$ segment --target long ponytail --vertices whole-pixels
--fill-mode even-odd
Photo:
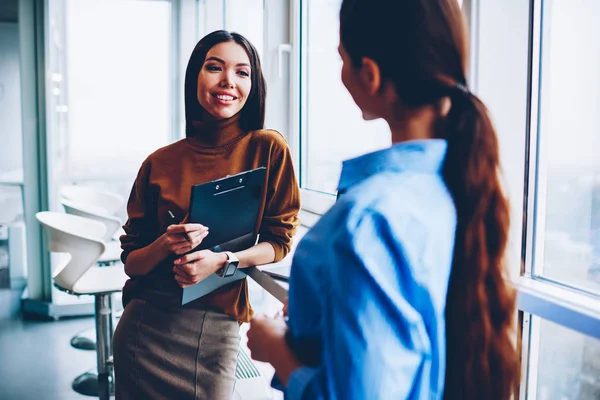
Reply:
[[[442,173],[453,198],[457,212],[457,231],[446,305],[446,376],[444,398],[448,400],[464,399],[507,400],[515,393],[519,379],[518,357],[515,345],[515,293],[508,282],[504,261],[509,229],[509,207],[499,179],[499,152],[496,134],[484,104],[466,88],[466,72],[468,45],[465,23],[456,0],[344,0],[340,12],[340,35],[343,46],[355,66],[361,66],[364,57],[372,59],[379,66],[383,81],[393,83],[402,107],[412,109],[427,106],[440,106],[449,97],[452,104],[448,114],[438,120],[439,135],[448,141],[448,149]]]
[[[446,303],[446,336],[447,358],[446,378],[444,399],[474,399],[507,400],[515,393],[519,379],[519,367],[514,338],[515,304],[515,293],[505,274],[504,254],[507,248],[510,210],[499,179],[499,154],[497,138],[485,105],[475,96],[459,85],[452,93],[452,107],[448,116],[445,129],[448,142],[448,151],[443,169],[444,179],[453,197],[457,211],[457,229],[452,268]]]

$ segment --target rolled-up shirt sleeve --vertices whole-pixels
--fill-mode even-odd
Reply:
[[[269,242],[275,250],[275,262],[280,261],[289,253],[292,243],[292,239],[299,222],[298,215],[300,208],[300,193],[293,166],[290,148],[286,145],[274,154],[269,170],[268,183],[264,213],[259,230],[260,237],[258,242]]]
[[[286,399],[292,400],[339,399],[393,399],[422,398],[429,386],[423,386],[423,373],[430,358],[426,331],[423,320],[417,311],[413,293],[415,284],[409,274],[387,274],[391,271],[409,270],[402,257],[385,245],[385,240],[372,240],[376,235],[384,239],[387,233],[377,219],[367,216],[357,226],[353,232],[340,227],[329,249],[337,262],[328,269],[331,285],[323,292],[322,347],[322,358],[319,368],[305,367],[298,369],[291,374],[285,391]]]

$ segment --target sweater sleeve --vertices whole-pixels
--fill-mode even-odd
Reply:
[[[128,256],[132,251],[145,247],[152,243],[158,237],[156,236],[158,222],[156,216],[156,196],[152,191],[149,184],[149,180],[151,168],[148,158],[142,165],[134,182],[128,202],[127,209],[128,219],[123,227],[125,234],[120,237],[122,251],[121,260],[125,263]]]
[[[292,238],[299,223],[298,215],[300,208],[300,190],[296,179],[290,150],[287,144],[273,154],[269,171],[265,210],[259,231],[260,237],[258,242],[269,242],[275,250],[275,262],[280,261],[289,253],[292,243]]]

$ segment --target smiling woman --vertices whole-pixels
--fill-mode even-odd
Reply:
[[[256,50],[242,35],[217,30],[203,38],[194,49],[186,70],[185,85],[186,138],[156,151],[144,161],[133,186],[127,208],[129,218],[124,227],[126,234],[121,238],[125,271],[131,278],[123,289],[124,311],[114,335],[114,354],[116,399],[226,399],[232,395],[239,343],[239,322],[248,322],[253,313],[249,303],[246,280],[236,281],[186,305],[181,305],[182,288],[195,284],[238,259],[238,268],[278,261],[289,252],[292,236],[298,223],[299,192],[287,143],[279,132],[263,129],[265,110],[265,84]],[[259,243],[247,249],[240,249],[234,254],[206,250],[194,251],[210,233],[208,226],[187,221],[192,186],[259,167],[265,167],[267,175],[259,226]]]
[[[195,48],[186,70],[185,87],[186,137],[195,137],[194,121],[207,121],[230,118],[239,115],[239,124],[242,131],[250,131],[264,128],[266,86],[259,57],[255,47],[242,35],[225,31],[215,31],[202,39]]]
[[[210,49],[207,55],[205,63],[199,74],[197,96],[200,104],[206,112],[206,116],[213,116],[217,118],[230,118],[242,109],[246,102],[252,87],[251,76],[251,69],[249,57],[243,47],[234,42],[223,42]]]

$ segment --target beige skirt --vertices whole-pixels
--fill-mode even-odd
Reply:
[[[150,400],[157,399],[198,400],[226,400],[232,398],[240,339],[238,322],[228,315],[212,311],[180,307],[159,307],[143,300],[133,299],[126,307],[116,329],[114,337],[114,357],[116,400]]]

